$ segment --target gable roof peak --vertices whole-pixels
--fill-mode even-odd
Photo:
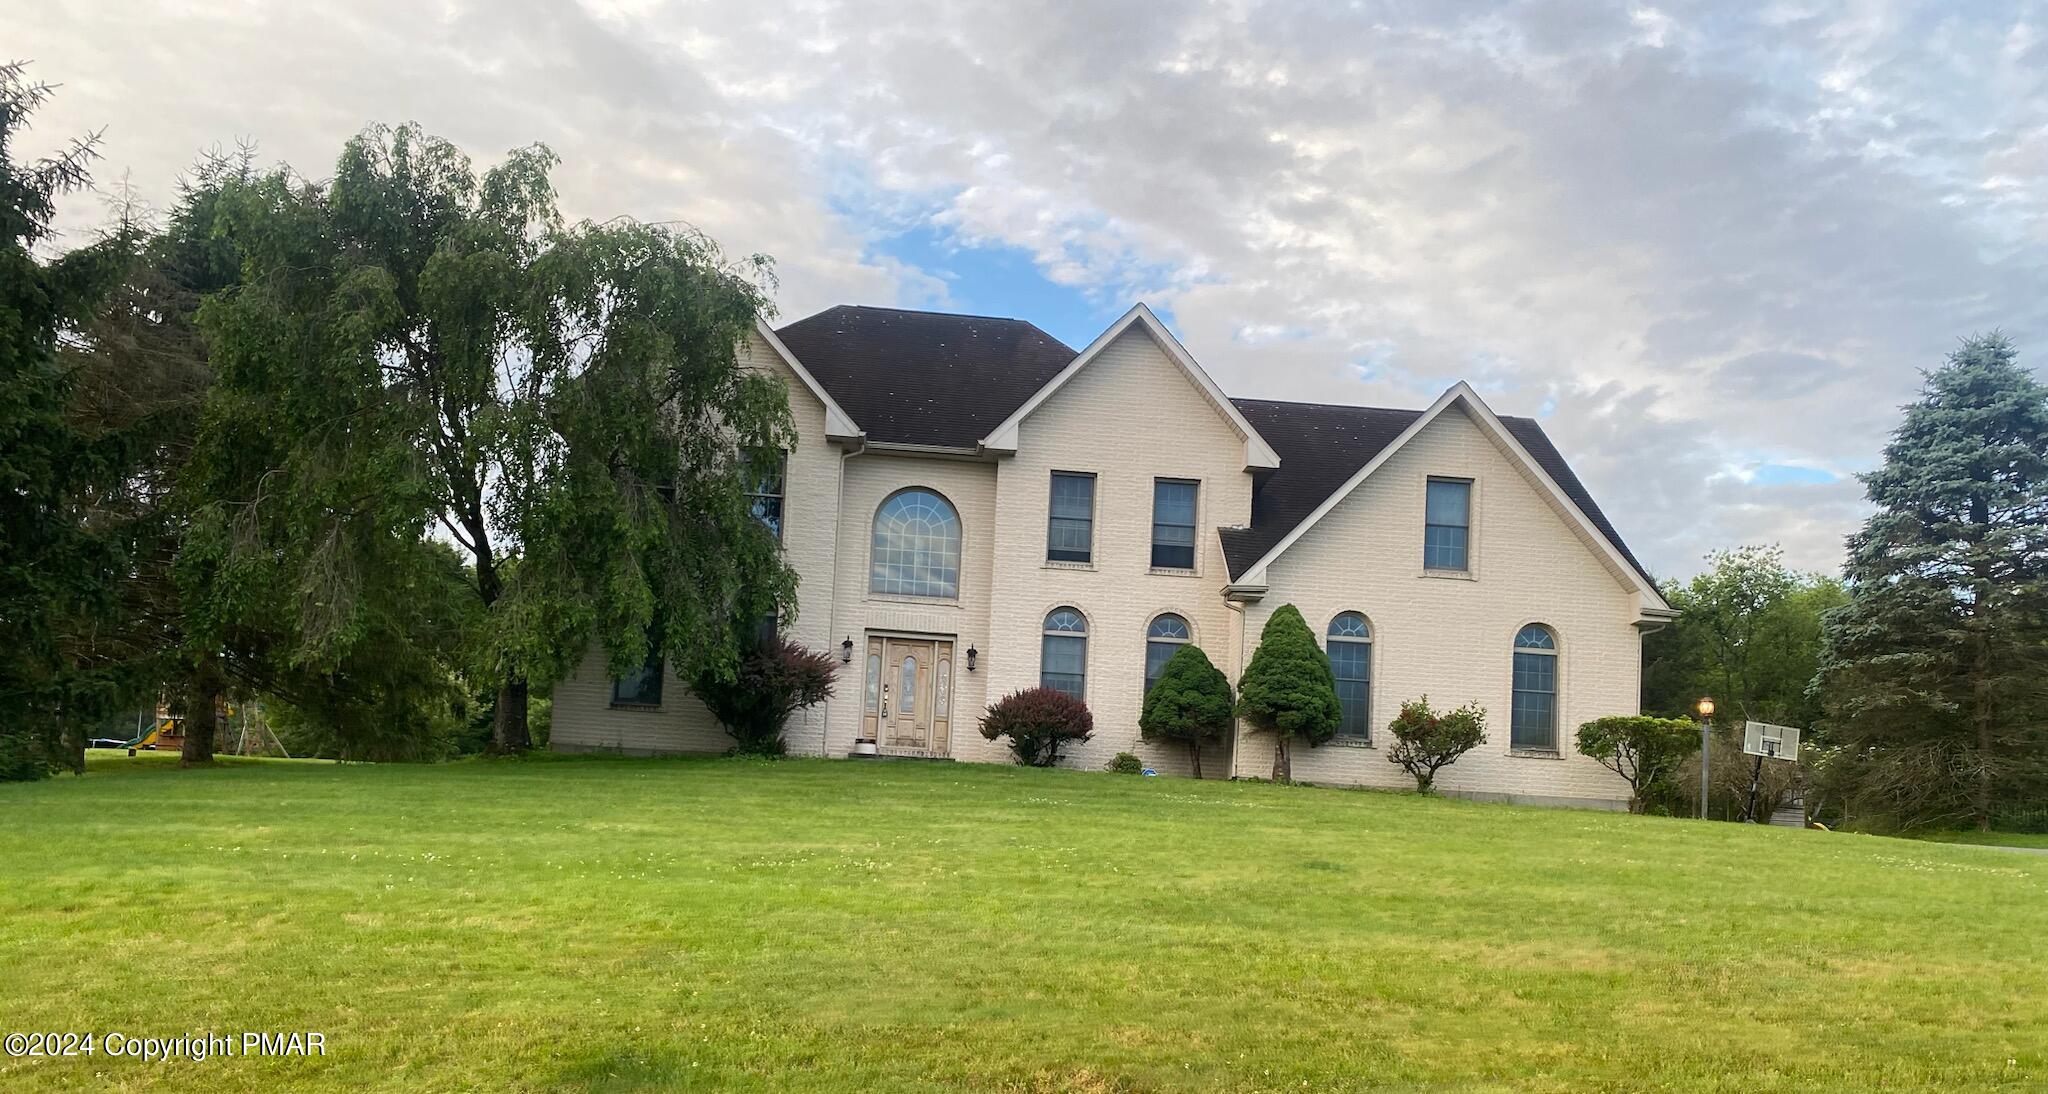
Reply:
[[[1244,462],[1246,469],[1268,469],[1278,467],[1279,456],[1151,309],[1140,300],[1099,335],[1057,375],[979,442],[984,449],[1015,452],[1021,422],[1131,329],[1138,328],[1148,335],[1244,439]]]
[[[1473,420],[1549,499],[1552,504],[1637,591],[1646,609],[1670,610],[1645,569],[1625,547],[1533,419],[1504,419],[1495,414],[1469,383],[1461,379],[1446,389],[1426,410],[1413,413],[1394,437],[1377,439],[1370,456],[1342,484],[1322,495],[1313,510],[1294,518],[1280,538],[1262,542],[1252,536],[1224,537],[1226,557],[1233,555],[1232,579],[1263,583],[1265,569],[1418,434],[1451,407],[1461,405]],[[1345,408],[1329,405],[1291,404],[1327,412],[1348,410],[1355,414],[1398,415],[1375,408]],[[1275,403],[1259,409],[1276,411],[1290,404]],[[1258,506],[1255,498],[1254,525],[1258,524]]]

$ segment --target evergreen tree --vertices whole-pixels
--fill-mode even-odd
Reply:
[[[1921,400],[1909,406],[1879,469],[1862,477],[1876,511],[1849,541],[1849,603],[1828,617],[1817,688],[1825,704],[1825,741],[1836,750],[1828,780],[1855,810],[1880,813],[1906,826],[1970,819],[1986,828],[2001,801],[2040,800],[2048,747],[2041,725],[2048,710],[2048,389],[2018,365],[2012,343],[1996,333],[1970,338],[1926,379]]]
[[[1291,779],[1290,741],[1296,734],[1307,740],[1312,747],[1330,739],[1338,730],[1341,710],[1330,661],[1296,607],[1287,603],[1276,610],[1264,626],[1259,644],[1239,684],[1238,714],[1250,720],[1255,727],[1276,734],[1273,777],[1277,782]]]
[[[179,185],[179,199],[164,229],[144,237],[111,297],[65,352],[66,362],[77,380],[70,415],[77,427],[107,438],[121,438],[127,460],[98,499],[99,518],[108,535],[119,537],[127,554],[127,569],[118,582],[116,618],[95,620],[92,631],[105,659],[125,667],[137,687],[134,702],[149,705],[163,692],[184,712],[183,757],[188,764],[209,761],[214,750],[212,714],[228,684],[226,667],[218,651],[189,644],[174,566],[187,526],[183,478],[212,376],[196,317],[202,299],[235,283],[239,276],[240,253],[218,222],[220,204],[230,186],[251,180],[251,154],[246,150],[238,157],[205,157]],[[122,222],[140,224],[147,212],[124,201]],[[274,635],[247,644],[262,651],[276,647]]]
[[[79,430],[69,414],[78,382],[59,350],[89,322],[117,283],[134,243],[126,230],[45,263],[34,250],[49,240],[56,197],[86,185],[93,141],[80,140],[55,157],[24,163],[15,160],[15,142],[50,89],[27,79],[21,64],[0,65],[0,780],[40,778],[56,767],[82,768],[84,728],[112,709],[126,688],[91,643],[71,641],[115,610],[113,591],[127,564],[118,537],[105,533],[94,499],[128,462],[119,439]]]
[[[1170,657],[1144,699],[1140,719],[1141,736],[1148,741],[1169,740],[1183,743],[1189,748],[1192,776],[1202,778],[1201,749],[1205,741],[1221,741],[1233,723],[1234,704],[1228,677],[1211,663],[1202,649],[1190,643],[1182,646]]]

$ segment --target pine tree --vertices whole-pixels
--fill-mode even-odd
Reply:
[[[1238,712],[1257,728],[1276,733],[1274,781],[1291,779],[1290,740],[1298,734],[1313,746],[1334,737],[1340,722],[1340,706],[1330,662],[1297,608],[1287,603],[1275,611],[1264,626],[1259,644],[1241,680]]]
[[[2044,787],[2043,713],[2048,711],[2048,389],[2018,365],[2012,343],[1997,333],[1970,338],[1931,374],[1885,451],[1882,467],[1862,477],[1876,511],[1849,541],[1850,603],[1829,616],[1817,687],[1824,701],[1824,741],[1839,749],[1829,781],[1859,809],[1878,811],[1907,826],[1970,819],[1987,828],[1999,803],[2039,795]]]
[[[78,141],[56,157],[17,163],[13,147],[30,114],[48,97],[48,87],[28,81],[21,64],[0,65],[0,780],[39,778],[55,767],[82,768],[83,729],[120,699],[121,683],[109,675],[93,651],[66,640],[113,611],[115,586],[126,565],[118,538],[106,535],[94,520],[94,494],[117,476],[126,459],[117,442],[77,429],[69,414],[78,383],[59,351],[89,321],[117,283],[135,241],[124,231],[45,263],[34,252],[49,239],[56,197],[85,185],[93,141]]]
[[[1221,740],[1233,722],[1233,698],[1227,676],[1212,664],[1200,647],[1187,643],[1173,654],[1144,698],[1140,720],[1141,735],[1148,741],[1167,740],[1182,742],[1189,748],[1192,777],[1202,778],[1201,749],[1203,742]]]

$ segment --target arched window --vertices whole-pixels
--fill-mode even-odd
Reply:
[[[1062,607],[1054,610],[1045,618],[1041,662],[1041,686],[1061,691],[1078,699],[1084,697],[1086,666],[1087,622],[1077,610],[1070,607]]]
[[[1191,630],[1186,620],[1179,615],[1168,613],[1154,618],[1147,630],[1144,689],[1147,694],[1159,678],[1166,664],[1178,650],[1192,640]]]
[[[1341,708],[1338,735],[1370,741],[1371,736],[1371,633],[1365,618],[1359,612],[1343,612],[1333,618],[1327,630],[1327,647]]]
[[[945,498],[926,488],[909,488],[891,495],[878,509],[873,525],[870,592],[874,593],[951,599],[958,595],[961,549],[961,524],[956,510]]]
[[[1554,632],[1542,624],[1530,624],[1519,631],[1514,643],[1512,675],[1511,748],[1556,752],[1557,646]]]

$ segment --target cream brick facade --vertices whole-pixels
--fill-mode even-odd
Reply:
[[[1571,748],[1572,728],[1597,716],[1638,711],[1641,639],[1636,626],[1636,595],[1543,497],[1538,486],[1460,409],[1453,407],[1430,423],[1270,567],[1268,593],[1247,611],[1248,630],[1256,636],[1279,605],[1292,602],[1320,636],[1339,611],[1361,611],[1372,628],[1372,746],[1343,742],[1293,750],[1292,772],[1301,781],[1394,788],[1414,785],[1404,771],[1387,759],[1385,726],[1403,701],[1426,695],[1438,708],[1476,701],[1488,712],[1488,742],[1439,773],[1437,787],[1452,794],[1624,807],[1628,791],[1622,779]],[[1512,643],[1520,628],[1534,621],[1557,633],[1559,750],[1553,755],[1512,753],[1508,746]],[[1467,478],[1473,481],[1469,572],[1453,576],[1422,568],[1424,485],[1430,476]],[[1245,733],[1237,774],[1264,776],[1270,772],[1273,741],[1268,734]]]
[[[1244,524],[1250,517],[1252,477],[1243,466],[1243,440],[1151,336],[1131,328],[1022,423],[1017,454],[999,464],[997,573],[1006,597],[993,623],[1007,657],[988,662],[992,697],[1037,684],[1043,620],[1057,606],[1079,609],[1089,621],[1086,697],[1096,722],[1096,737],[1072,753],[1075,766],[1099,767],[1118,751],[1134,751],[1157,770],[1187,773],[1185,749],[1154,746],[1138,740],[1137,723],[1142,698],[1146,628],[1155,616],[1169,611],[1190,621],[1195,642],[1229,672],[1225,654],[1232,613],[1219,591],[1226,580],[1221,548],[1214,534],[1200,535],[1194,572],[1154,571],[1150,565],[1153,488],[1157,477],[1198,481],[1197,527]],[[1096,474],[1093,562],[1086,567],[1045,561],[1050,481],[1053,470]],[[1204,774],[1216,777],[1227,773],[1227,747],[1204,756]]]
[[[1096,769],[1117,751],[1135,751],[1162,774],[1186,774],[1184,750],[1146,745],[1138,735],[1147,624],[1163,611],[1185,617],[1208,656],[1235,681],[1273,609],[1293,602],[1319,633],[1337,611],[1362,611],[1373,628],[1371,719],[1379,736],[1401,701],[1426,693],[1440,706],[1475,700],[1489,710],[1489,742],[1438,776],[1446,793],[1613,807],[1627,796],[1624,783],[1570,748],[1570,728],[1594,716],[1637,711],[1644,584],[1486,421],[1491,415],[1455,403],[1421,428],[1266,565],[1234,586],[1215,530],[1251,522],[1254,451],[1269,451],[1203,377],[1189,374],[1157,321],[1126,325],[1023,414],[1001,448],[929,450],[827,437],[827,407],[762,338],[746,347],[748,363],[785,377],[799,431],[786,476],[784,544],[801,581],[797,616],[784,630],[805,645],[838,653],[845,639],[855,644],[833,700],[794,719],[786,736],[792,752],[845,757],[860,735],[867,635],[933,636],[954,642],[952,759],[1007,763],[1006,749],[979,737],[976,724],[988,701],[1038,682],[1043,618],[1057,606],[1077,608],[1089,621],[1086,692],[1097,734],[1065,762]],[[614,709],[602,654],[596,651],[555,689],[554,748],[648,753],[725,751],[731,739],[671,675],[660,711]],[[873,517],[885,498],[912,485],[941,493],[960,513],[963,553],[959,597],[944,601],[870,594],[868,580]],[[1512,639],[1529,621],[1548,624],[1559,635],[1558,755],[1512,754],[1507,746]],[[1460,577],[1425,574],[1421,564],[1424,481],[1433,474],[1473,480],[1471,571]],[[1153,481],[1158,477],[1198,481],[1198,558],[1193,572],[1157,571],[1150,564]],[[1096,475],[1092,563],[1045,561],[1050,478],[1056,470]],[[1376,741],[1295,748],[1293,775],[1307,782],[1377,787],[1411,785]],[[1206,776],[1265,776],[1271,768],[1271,737],[1241,729],[1233,743],[1204,751]]]

